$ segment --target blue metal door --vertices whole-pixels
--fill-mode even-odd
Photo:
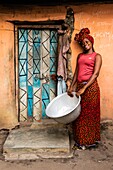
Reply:
[[[38,121],[44,118],[46,118],[45,110],[48,104],[56,95],[56,83],[55,81],[51,79],[51,75],[54,74],[56,75],[57,52],[57,31],[54,29],[41,29],[43,30],[35,29],[19,28],[18,31],[18,68],[19,96],[19,117],[20,121],[28,121],[29,119],[33,121]]]

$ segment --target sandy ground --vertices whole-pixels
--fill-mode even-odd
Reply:
[[[0,170],[61,170],[104,170],[113,170],[113,124],[110,120],[110,122],[105,122],[101,124],[101,142],[97,148],[91,148],[87,150],[73,150],[74,154],[73,158],[67,159],[42,159],[34,161],[26,160],[28,161],[5,161],[3,156],[2,153],[3,152],[2,149],[3,144],[8,134],[8,131],[6,130],[1,130],[0,133]]]

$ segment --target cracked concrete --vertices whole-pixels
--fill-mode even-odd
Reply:
[[[72,157],[71,149],[70,148],[70,143],[68,127],[67,129],[66,126],[65,126],[52,121],[47,121],[42,123],[35,123],[28,127],[22,127],[18,129],[11,130],[4,144],[3,149],[3,154],[5,158],[5,160],[23,160],[30,159],[35,160],[41,158],[68,158]]]

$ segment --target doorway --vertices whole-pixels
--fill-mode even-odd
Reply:
[[[17,65],[16,63],[17,71],[17,81],[18,103],[17,101],[18,109],[18,117],[20,122],[33,121],[39,121],[42,119],[46,119],[47,117],[45,113],[46,108],[47,106],[50,102],[56,95],[56,90],[57,82],[51,79],[51,75],[56,75],[57,64],[58,48],[58,40],[57,29],[53,28],[36,28],[18,27],[17,32]]]

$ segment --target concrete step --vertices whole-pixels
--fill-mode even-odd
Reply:
[[[35,160],[41,158],[69,158],[73,156],[73,153],[71,152],[69,134],[68,129],[64,126],[60,124],[54,122],[54,123],[49,122],[45,121],[46,122],[34,123],[29,127],[22,127],[18,129],[11,130],[4,144],[3,149],[3,154],[5,158],[5,160]]]

